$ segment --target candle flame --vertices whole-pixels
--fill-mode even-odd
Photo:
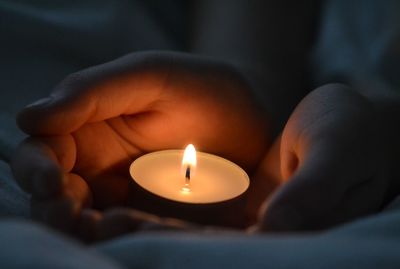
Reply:
[[[192,168],[195,167],[197,162],[196,153],[195,147],[191,144],[189,144],[185,149],[182,161],[182,166],[184,167],[188,167],[188,166]]]
[[[190,189],[190,184],[191,174],[192,174],[197,162],[196,154],[196,150],[192,144],[189,144],[185,149],[182,161],[182,167],[184,171],[185,175],[185,183],[181,191],[184,194],[188,194],[192,191]]]

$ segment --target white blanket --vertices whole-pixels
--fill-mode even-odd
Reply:
[[[29,197],[18,188],[13,180],[7,163],[15,147],[24,136],[15,126],[15,113],[24,105],[50,92],[53,85],[67,74],[88,66],[104,62],[129,52],[145,49],[180,49],[179,42],[170,35],[167,27],[179,29],[179,1],[147,1],[154,4],[152,9],[141,1],[73,1],[59,5],[45,0],[40,7],[27,0],[0,2],[0,159],[0,254],[0,268],[207,268],[400,268],[400,207],[393,206],[391,211],[387,212],[318,234],[299,234],[246,236],[238,234],[147,234],[127,235],[121,238],[90,247],[84,246],[27,220],[29,216]],[[400,83],[398,74],[400,59],[399,49],[400,37],[399,23],[400,5],[398,1],[373,1],[340,0],[328,1],[321,22],[321,34],[314,54],[315,80],[321,83],[337,76],[367,76],[373,72],[395,89],[400,90]],[[359,29],[364,21],[370,22],[371,29]]]

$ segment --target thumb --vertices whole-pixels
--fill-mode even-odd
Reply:
[[[357,205],[352,204],[348,197],[349,191],[354,195],[362,195],[358,201],[365,201],[371,193],[365,191],[361,192],[357,191],[361,186],[363,190],[365,185],[368,185],[371,178],[369,169],[362,169],[361,165],[366,165],[354,161],[346,156],[346,151],[341,150],[336,147],[325,145],[314,145],[303,161],[299,162],[299,167],[293,175],[263,206],[261,223],[261,230],[270,231],[288,231],[322,229],[342,222],[365,212],[357,212]]]
[[[51,95],[32,104],[23,109],[17,116],[17,122],[20,128],[25,132],[32,135],[58,135],[73,132],[87,122],[95,122],[122,115],[128,115],[149,110],[151,105],[159,96],[167,76],[168,57],[161,53],[134,53],[105,64],[89,68],[74,74],[70,75],[59,84]]]

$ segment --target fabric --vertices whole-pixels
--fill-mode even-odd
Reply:
[[[14,180],[11,174],[10,168],[8,164],[0,160],[0,217],[8,217],[15,216],[29,218],[30,214],[29,197],[26,193],[21,190]]]
[[[223,268],[258,268],[285,269],[296,268],[353,269],[398,268],[400,264],[399,250],[400,246],[400,213],[399,209],[361,220],[326,232],[313,234],[295,234],[255,236],[247,236],[231,234],[198,235],[194,234],[147,234],[127,236],[117,240],[98,245],[94,248],[130,268]]]
[[[8,166],[4,162],[8,163],[15,148],[25,136],[18,128],[15,121],[16,113],[26,105],[50,93],[56,84],[69,74],[87,67],[106,62],[131,52],[140,50],[159,49],[172,50],[183,49],[184,26],[182,9],[185,5],[177,0],[160,1],[154,0],[144,2],[123,0],[101,1],[88,0],[84,1],[51,1],[8,0],[0,2],[0,142],[0,164],[0,215],[29,217],[29,198],[14,183]]]
[[[194,269],[201,268],[262,268],[281,269],[300,268],[353,269],[397,268],[400,263],[398,252],[400,248],[400,208],[321,233],[308,234],[262,235],[246,236],[242,234],[230,233],[206,234],[180,233],[156,233],[129,235],[88,248],[47,228],[39,226],[33,223],[14,220],[4,220],[0,222],[0,242],[7,242],[7,247],[0,252],[0,263],[3,268],[107,268],[113,269],[124,268],[190,268]]]
[[[14,118],[16,112],[26,105],[48,94],[56,84],[69,74],[87,67],[110,61],[128,53],[143,50],[159,49],[172,50],[183,49],[183,43],[185,27],[183,10],[185,1],[173,0],[162,1],[152,0],[148,1],[110,0],[60,1],[42,0],[38,1],[22,0],[1,0],[0,5],[0,93],[0,111],[8,113]]]
[[[398,15],[400,11],[400,2],[395,0],[376,1],[372,0],[328,0],[323,7],[317,40],[312,55],[311,62],[313,78],[317,86],[331,81],[355,82],[362,80],[370,81],[375,84],[386,84],[395,91],[400,92],[400,19]]]
[[[162,49],[175,50],[184,48],[182,36],[185,30],[182,1],[140,1],[116,0],[56,1],[2,0],[0,6],[0,163],[0,268],[7,268],[166,268],[385,268],[400,268],[400,209],[398,200],[390,205],[390,211],[318,234],[294,234],[255,236],[251,237],[237,234],[145,234],[129,235],[91,247],[87,247],[43,227],[25,220],[6,219],[5,217],[29,217],[29,197],[19,189],[13,180],[7,163],[15,147],[24,137],[15,124],[15,113],[25,105],[49,93],[54,85],[68,74],[89,66],[105,62],[130,52],[146,49]],[[338,0],[326,2],[321,19],[320,31],[312,58],[314,79],[317,85],[339,78],[352,79],[368,76],[373,73],[394,89],[400,90],[399,71],[400,56],[399,43],[400,39],[399,2],[394,0],[383,1]]]
[[[2,220],[0,223],[0,241],[2,246],[0,253],[0,264],[1,268],[14,269],[20,268],[61,269],[77,269],[81,268],[112,269],[123,269],[117,263],[100,254],[81,245],[79,243],[47,229],[30,222],[25,222],[14,220]]]
[[[17,128],[15,120],[15,114],[5,111],[1,111],[0,114],[0,160],[9,161],[12,155],[13,150],[17,147],[18,143],[22,141],[26,136]]]
[[[0,112],[0,217],[9,216],[16,216],[28,218],[30,214],[29,197],[26,193],[21,190],[13,178],[8,162],[11,157],[13,151],[17,145],[25,136],[16,126],[14,116],[10,113],[4,112]]]

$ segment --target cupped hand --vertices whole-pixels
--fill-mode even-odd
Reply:
[[[280,185],[270,198],[263,204],[258,225],[261,231],[289,231],[322,229],[360,217],[378,211],[385,202],[385,195],[389,187],[390,178],[387,174],[387,161],[384,154],[385,144],[390,143],[384,139],[384,130],[380,127],[379,118],[374,108],[369,101],[348,87],[338,84],[330,84],[317,89],[304,98],[292,114],[284,129],[283,133],[272,148],[273,150],[261,165],[256,181],[260,184],[259,193],[263,188],[263,180],[269,177],[275,180],[268,181]],[[269,183],[264,181],[264,189],[268,190]],[[261,204],[262,200],[258,199],[255,203]]]
[[[67,229],[72,226],[82,208],[91,207],[99,209],[125,205],[129,194],[129,166],[132,160],[145,153],[168,148],[182,148],[189,143],[195,144],[199,150],[217,154],[234,161],[249,171],[256,167],[268,144],[267,122],[254,99],[246,81],[229,65],[190,55],[164,52],[149,52],[132,54],[102,65],[93,67],[71,75],[59,84],[51,95],[27,107],[19,113],[17,120],[19,127],[31,136],[21,143],[13,158],[12,167],[15,178],[23,189],[32,194],[32,212],[34,216],[55,226]]]

